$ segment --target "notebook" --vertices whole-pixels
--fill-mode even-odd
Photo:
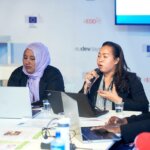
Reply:
[[[95,117],[106,114],[109,111],[103,111],[96,109],[93,111],[89,103],[88,97],[85,95],[81,93],[76,93],[62,92],[49,90],[48,93],[48,99],[50,102],[54,113],[56,114],[60,113],[64,111],[63,109],[62,100],[62,93],[64,93],[70,97],[71,98],[77,101],[79,113],[80,118],[81,117]]]
[[[32,118],[36,116],[40,111],[41,110],[34,110],[32,111],[31,103],[30,100],[29,91],[28,87],[0,87],[0,118],[22,118],[27,117]]]
[[[91,127],[81,127],[79,118],[79,114],[77,101],[69,96],[68,95],[67,93],[63,93],[62,91],[62,102],[65,116],[68,116],[71,120],[71,130],[75,130],[77,137],[81,142],[86,143],[91,142],[108,141],[116,141],[120,140],[120,137],[113,133],[105,131],[107,130],[91,131]]]

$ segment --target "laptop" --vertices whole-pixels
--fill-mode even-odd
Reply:
[[[62,100],[62,95],[61,97],[62,93],[61,95],[62,92],[49,90],[47,92],[48,99],[51,106],[54,114],[59,114],[63,112],[64,112]]]
[[[102,129],[102,130],[95,131],[91,131],[91,127],[81,127],[79,117],[78,105],[76,100],[72,98],[66,93],[62,92],[62,100],[64,112],[64,115],[70,118],[71,120],[71,130],[75,130],[77,137],[81,142],[85,143],[92,142],[109,141],[116,141],[120,140],[120,138],[119,136],[115,134]]]
[[[88,98],[85,94],[79,93],[66,93],[67,95],[76,100],[78,104],[79,114],[80,117],[97,117],[105,114],[108,113],[108,110],[101,110],[98,108],[96,106],[94,110],[93,110],[90,105],[89,103],[89,99]]]
[[[80,118],[81,117],[95,117],[106,114],[109,111],[104,111],[97,109],[96,109],[93,111],[89,103],[88,97],[84,94],[80,93],[75,93],[65,92],[55,91],[49,90],[47,96],[48,94],[48,99],[52,107],[54,113],[57,114],[58,114],[64,111],[62,101],[62,93],[64,93],[70,97],[71,98],[77,101],[79,113]]]
[[[29,88],[27,87],[0,87],[0,118],[13,118],[15,119],[27,117],[32,118],[36,116],[40,111],[41,110],[32,110],[30,99],[29,92]]]
[[[77,101],[68,96],[66,93],[62,92],[61,94],[63,107],[64,112],[63,113],[65,116],[70,118],[71,125],[70,126],[71,129],[76,131],[79,130],[79,114]]]

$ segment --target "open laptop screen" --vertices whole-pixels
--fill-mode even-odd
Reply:
[[[66,94],[68,97],[69,99],[69,97],[75,100],[76,102],[77,100],[79,115],[81,117],[95,117],[106,114],[109,111],[102,111],[97,110],[93,111],[89,103],[88,97],[85,95],[81,93],[75,93],[65,92],[55,91],[49,90],[48,93],[48,99],[50,102],[54,113],[57,114],[64,111],[63,108],[62,100],[63,96],[62,98],[62,93]],[[64,97],[64,99],[67,99],[67,97]]]
[[[0,87],[0,118],[22,118],[27,117],[31,118],[35,116],[32,115],[34,115],[38,112],[37,111],[33,113],[32,110],[30,98],[29,93],[29,88],[27,87]]]

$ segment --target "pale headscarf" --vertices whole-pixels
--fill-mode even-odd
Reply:
[[[30,49],[33,53],[35,57],[35,72],[31,74],[27,73],[24,66],[23,67],[23,71],[29,78],[27,82],[27,86],[29,87],[30,91],[31,104],[32,103],[40,100],[39,95],[39,85],[40,79],[43,75],[45,69],[50,63],[50,56],[49,51],[47,47],[41,43],[37,42],[33,43],[32,43],[27,46],[25,50],[28,49]]]

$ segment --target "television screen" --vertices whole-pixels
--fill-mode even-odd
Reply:
[[[150,0],[115,0],[115,24],[118,25],[149,25],[150,23]]]

